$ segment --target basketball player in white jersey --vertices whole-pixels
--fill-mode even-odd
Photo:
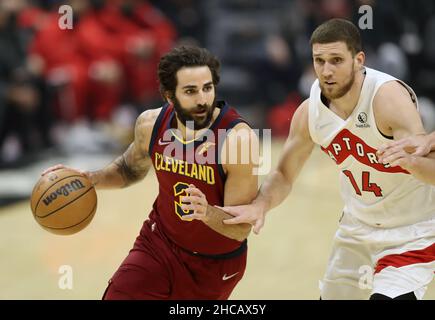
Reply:
[[[377,148],[388,142],[425,133],[418,111],[417,101],[413,90],[401,81],[391,76],[364,66],[365,56],[362,49],[359,31],[351,22],[340,19],[332,19],[319,26],[312,34],[311,40],[314,68],[318,79],[312,85],[310,97],[300,105],[293,118],[290,132],[277,168],[270,174],[262,185],[256,199],[249,205],[223,208],[229,213],[237,217],[223,221],[227,223],[250,223],[254,225],[254,232],[258,233],[264,222],[266,212],[279,205],[288,195],[297,176],[316,144],[336,163],[340,171],[341,194],[345,204],[324,278],[320,283],[321,299],[421,299],[428,283],[432,280],[435,267],[435,187],[422,182],[420,172],[380,163],[376,157]],[[361,270],[367,270],[367,266],[373,270],[373,283],[371,291],[360,286]]]
[[[377,154],[380,163],[389,163],[393,166],[397,165],[411,172],[419,172],[419,174],[414,176],[420,177],[421,180],[427,183],[435,184],[435,153],[430,153],[435,150],[435,131],[428,135],[418,135],[405,138],[400,140],[387,143],[379,148]]]

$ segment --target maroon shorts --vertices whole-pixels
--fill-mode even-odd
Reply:
[[[146,220],[132,250],[111,279],[103,297],[104,300],[119,299],[170,299],[177,300],[188,299],[192,300],[201,299],[227,299],[243,275],[246,267],[247,252],[246,243],[239,249],[229,255],[211,258],[195,255],[177,246],[164,235],[156,222],[152,220]]]

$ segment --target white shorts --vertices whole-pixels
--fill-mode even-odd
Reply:
[[[372,293],[382,294],[392,298],[411,292],[415,294],[418,299],[422,299],[428,284],[432,281],[435,269],[435,218],[410,225],[387,229],[373,228],[363,223],[351,215],[346,213],[342,218],[334,239],[332,252],[323,281],[320,281],[320,290],[322,299],[368,299]]]

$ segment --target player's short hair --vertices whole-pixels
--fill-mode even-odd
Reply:
[[[217,57],[210,53],[207,49],[194,46],[185,46],[185,45],[174,48],[161,58],[158,68],[158,76],[160,84],[160,92],[164,99],[167,91],[173,96],[175,95],[175,91],[177,84],[176,74],[181,68],[185,67],[208,66],[211,72],[213,84],[216,86],[220,80],[220,62]]]
[[[316,28],[312,34],[310,41],[311,46],[316,43],[323,44],[335,42],[344,42],[354,57],[358,52],[362,51],[362,45],[361,36],[359,31],[357,27],[351,22],[347,20],[335,18],[336,19],[331,19],[325,22]]]

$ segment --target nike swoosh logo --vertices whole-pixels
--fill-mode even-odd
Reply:
[[[161,146],[167,145],[171,143],[173,141],[166,141],[164,142],[161,138],[158,140],[158,144]]]
[[[210,142],[206,142],[199,147],[200,148],[198,152],[199,155],[201,155],[207,151],[208,151],[209,148],[216,145],[215,143]]]
[[[226,281],[227,280],[234,277],[235,276],[240,272],[237,272],[229,276],[226,275],[228,274],[224,274],[224,277],[223,275],[222,280]]]
[[[332,124],[331,122],[327,122],[329,123],[325,123],[318,125],[316,125],[316,129],[319,130],[323,129],[323,128]]]

